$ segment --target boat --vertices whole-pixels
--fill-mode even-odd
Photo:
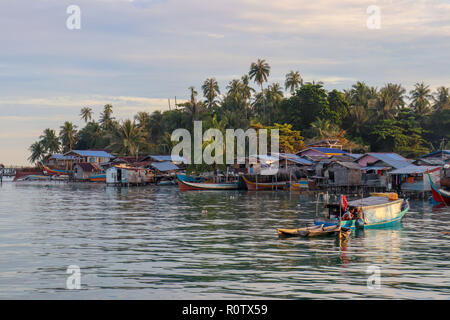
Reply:
[[[42,167],[44,175],[69,175],[70,171],[65,170],[53,169],[50,168],[44,165],[45,164],[41,161],[38,162],[38,164]]]
[[[438,189],[434,183],[433,182],[430,175],[428,174],[429,179],[430,181],[430,185],[431,187],[433,200],[437,202],[444,203],[447,205],[450,205],[450,192],[442,189]]]
[[[261,181],[257,181],[264,176],[255,176],[255,181],[251,181],[249,176],[242,176],[242,177],[246,185],[247,189],[251,191],[266,190],[278,190],[282,189],[289,188],[289,182],[285,181],[275,181],[269,180],[266,178]]]
[[[295,236],[306,237],[316,237],[320,236],[339,235],[342,237],[341,232],[346,237],[351,234],[351,229],[347,228],[342,228],[337,225],[326,226],[322,225],[317,225],[308,227],[293,229],[280,229],[282,228],[277,229],[277,232],[280,237],[291,237]]]
[[[297,191],[308,190],[309,188],[309,183],[308,179],[301,179],[301,180],[297,182],[293,182],[291,185],[291,190],[293,191]]]
[[[182,175],[177,175],[177,181],[180,191],[195,190],[238,190],[238,182],[226,183],[220,183],[206,182],[203,178],[197,179]]]
[[[106,182],[106,173],[100,173],[102,174],[93,175],[89,177],[89,181],[94,182]]]
[[[392,193],[386,194],[372,195],[368,197],[347,202],[345,201],[343,207],[342,202],[338,204],[327,204],[328,212],[326,219],[317,219],[314,221],[315,225],[323,225],[328,226],[340,224],[341,227],[354,229],[359,228],[380,228],[392,226],[401,221],[404,216],[409,210],[409,204],[407,200],[404,199],[390,200],[395,198]],[[340,215],[347,210],[356,212],[351,220],[346,220],[338,219]]]

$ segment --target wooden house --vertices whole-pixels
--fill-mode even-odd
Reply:
[[[358,186],[362,185],[362,177],[361,166],[354,162],[333,161],[325,166],[324,176],[328,184],[332,186]]]
[[[110,167],[106,171],[106,183],[114,185],[144,185],[150,183],[154,181],[154,174],[148,169],[140,167],[133,167],[125,165],[119,165]]]
[[[67,158],[69,155],[73,159],[70,163],[70,167],[66,169],[71,170],[76,163],[93,163],[97,164],[106,163],[115,157],[107,152],[103,150],[72,150],[64,154]]]
[[[94,163],[76,163],[73,168],[73,178],[76,180],[87,180],[92,176],[97,175],[103,172],[103,170],[98,164]]]
[[[431,187],[428,175],[429,175],[434,183],[438,184],[440,179],[440,166],[421,166],[411,165],[405,167],[393,170],[389,172],[390,182],[391,187],[393,190],[404,191],[411,191],[420,192],[431,191]]]

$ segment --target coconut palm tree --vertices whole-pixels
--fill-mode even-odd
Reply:
[[[208,78],[210,79],[206,79],[202,86],[202,88],[203,94],[206,99],[206,104],[210,109],[216,106],[216,100],[215,100],[220,93],[220,91],[218,83],[215,78]]]
[[[292,94],[294,94],[295,90],[297,90],[302,84],[303,86],[303,80],[300,75],[301,74],[297,71],[295,71],[295,72],[291,70],[287,75],[286,73],[285,88],[287,91],[289,88],[289,92]]]
[[[43,159],[46,153],[45,149],[41,141],[40,141],[33,143],[29,148],[29,150],[31,153],[30,157],[27,159],[32,163],[34,163]]]
[[[435,97],[433,97],[434,104],[432,106],[435,111],[440,111],[444,109],[449,109],[450,107],[450,97],[449,90],[450,89],[443,86],[438,88],[435,94]]]
[[[145,144],[145,135],[142,130],[142,129],[138,127],[134,121],[132,122],[129,118],[120,125],[118,130],[113,132],[112,139],[112,143],[108,147],[112,148],[118,152],[124,154],[137,157],[139,153],[140,148]]]
[[[134,119],[138,121],[138,126],[143,130],[145,130],[147,127],[149,122],[150,116],[148,112],[139,112],[135,115]]]
[[[61,131],[60,129],[59,137],[61,141],[61,144],[63,148],[63,151],[66,152],[72,149],[76,142],[76,126],[74,126],[71,122],[67,121],[66,121],[63,126],[60,127]]]
[[[59,140],[56,134],[55,130],[47,128],[40,137],[45,152],[50,154],[59,152],[60,146]]]
[[[100,118],[100,122],[103,128],[107,130],[112,129],[113,125],[114,117],[112,117],[113,110],[112,109],[112,105],[108,104],[107,103],[104,107],[103,113],[102,113]]]
[[[85,107],[81,109],[80,117],[86,122],[84,123],[86,123],[92,119],[93,113],[91,108],[89,107]]]
[[[431,107],[430,109],[431,104],[430,100],[433,98],[430,88],[422,82],[423,83],[416,83],[414,89],[410,91],[410,97],[412,101],[411,106],[419,116],[425,116],[431,112]]]
[[[264,82],[267,82],[267,79],[270,74],[270,67],[268,63],[263,59],[258,59],[256,63],[254,62],[251,64],[249,73],[250,79],[252,79],[257,83],[259,84],[261,89],[262,101],[264,108],[264,114],[265,112],[265,101],[263,85]]]
[[[400,84],[389,83],[380,89],[376,103],[377,112],[380,117],[384,119],[393,119],[397,113],[397,111],[405,105],[404,98],[406,91]]]

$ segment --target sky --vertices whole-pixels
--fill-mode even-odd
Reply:
[[[169,97],[173,106],[175,96],[179,102],[189,97],[188,86],[195,86],[199,92],[203,81],[210,77],[216,77],[223,91],[228,82],[248,72],[250,64],[260,58],[265,59],[271,66],[270,83],[277,82],[283,85],[285,76],[290,70],[298,70],[305,81],[323,81],[327,89],[347,89],[357,81],[364,81],[370,85],[380,87],[389,82],[401,83],[409,92],[415,83],[423,81],[433,88],[450,85],[450,0],[220,0],[0,0],[0,163],[7,165],[28,165],[29,147],[40,135],[45,128],[59,129],[64,121],[70,121],[79,127],[84,126],[79,116],[81,107],[90,106],[94,111],[94,118],[98,118],[104,105],[110,103],[114,108],[114,114],[118,119],[131,118],[139,111],[167,110]],[[80,29],[76,28],[74,12],[67,9],[74,4],[80,9]]]

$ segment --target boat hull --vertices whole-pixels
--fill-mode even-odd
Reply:
[[[450,205],[450,193],[448,193],[445,191],[436,187],[433,182],[430,175],[427,176],[429,176],[430,184],[432,192],[433,200],[437,202],[444,203],[448,205]]]
[[[180,191],[195,190],[237,190],[238,188],[238,183],[213,183],[197,182],[193,182],[183,181],[179,179],[177,179],[177,181]]]
[[[280,190],[284,189],[288,187],[286,182],[285,181],[281,182],[257,183],[249,180],[243,176],[244,177],[242,177],[246,185],[247,189],[251,191],[270,190],[275,190],[279,189]]]
[[[92,182],[105,182],[106,184],[106,174],[99,174],[101,175],[97,175],[89,177],[89,180]]]
[[[383,205],[378,205],[363,207],[361,207],[364,217],[364,229],[377,228],[384,228],[393,226],[399,223],[407,212],[409,211],[409,207],[408,203],[404,208],[403,205],[403,198],[398,200],[389,202]],[[340,222],[341,227],[356,229],[356,220],[346,220]],[[334,225],[338,224],[338,221],[334,222],[329,220],[316,220],[314,223],[317,225],[323,224],[326,226]]]

